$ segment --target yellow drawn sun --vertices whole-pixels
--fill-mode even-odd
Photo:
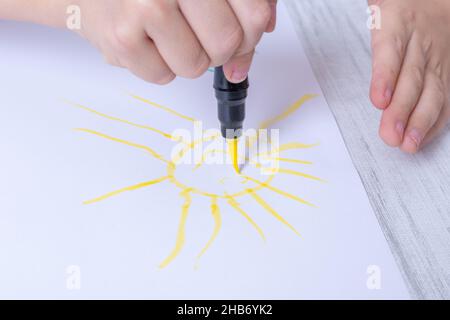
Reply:
[[[133,191],[166,182],[180,190],[180,195],[184,201],[182,206],[175,246],[165,259],[160,263],[160,268],[165,268],[180,254],[185,242],[185,229],[190,209],[194,196],[207,197],[210,201],[211,213],[214,220],[214,230],[208,241],[197,256],[198,259],[206,253],[216,238],[221,228],[222,221],[220,212],[219,201],[224,202],[245,218],[260,236],[265,241],[265,236],[262,230],[248,213],[244,211],[238,200],[245,197],[250,197],[277,220],[299,235],[299,232],[261,197],[258,192],[264,189],[305,205],[315,207],[311,203],[297,196],[277,188],[272,185],[275,175],[268,175],[263,178],[249,174],[238,173],[233,170],[220,170],[226,172],[226,176],[209,181],[210,187],[196,186],[194,182],[196,172],[202,165],[210,152],[204,152],[202,162],[189,171],[193,173],[190,179],[178,173],[183,170],[180,160],[199,143],[207,143],[219,138],[218,135],[207,136],[197,141],[188,142],[176,156],[169,159],[148,146],[121,139],[93,130],[85,128],[78,128],[74,130],[89,134],[136,149],[139,149],[166,165],[166,170],[160,177],[116,190],[84,202],[84,204],[94,204],[129,191]],[[91,108],[78,104],[70,104],[103,118],[152,132],[174,142],[174,137],[170,134],[153,127],[136,123],[99,112]],[[312,148],[316,145],[293,142],[280,145],[277,150],[268,151],[264,156],[271,158],[277,156],[276,160],[280,162],[308,165],[312,162],[297,159],[283,158],[278,155],[287,150]],[[314,95],[305,95],[274,118],[269,119],[260,125],[260,129],[266,129],[288,117],[300,108],[304,104],[317,96]],[[131,97],[147,105],[192,123],[198,120],[136,95],[131,95]],[[287,169],[279,168],[276,174],[287,174],[317,181],[324,181],[320,178],[301,172]],[[225,148],[221,150],[214,150],[214,152],[221,152],[225,155],[231,157],[230,149]],[[225,185],[227,179],[233,180],[233,184],[226,189]],[[261,165],[256,162],[248,161],[260,169]],[[214,184],[217,188],[210,188]],[[238,178],[240,183],[235,183]],[[217,189],[218,185],[224,186]]]

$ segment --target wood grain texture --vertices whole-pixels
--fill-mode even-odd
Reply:
[[[365,0],[284,0],[290,12],[298,34],[305,48],[308,57],[340,129],[353,161],[361,177],[373,208],[413,298],[430,299],[450,299],[450,126],[442,136],[419,154],[414,156],[404,154],[383,144],[378,135],[380,112],[372,106],[368,97],[371,69],[370,33],[366,26],[368,15],[366,11],[367,5]]]

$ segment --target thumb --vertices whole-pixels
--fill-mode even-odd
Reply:
[[[235,83],[239,83],[243,81],[247,78],[253,58],[254,54],[254,49],[252,52],[245,54],[232,57],[223,67],[224,73],[228,81]]]

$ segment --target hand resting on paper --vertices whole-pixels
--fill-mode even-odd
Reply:
[[[370,94],[371,99],[374,105],[383,111],[380,129],[380,135],[387,145],[400,148],[407,153],[415,153],[439,134],[448,124],[450,116],[449,94],[450,78],[450,0],[369,0],[369,5],[378,5],[381,10],[381,29],[372,31],[373,73]]]

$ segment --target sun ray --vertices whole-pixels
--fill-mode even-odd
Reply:
[[[122,144],[135,148],[143,150],[147,152],[153,157],[165,163],[169,163],[169,161],[165,159],[162,155],[159,154],[151,148],[147,146],[135,143],[121,139],[110,136],[96,131],[84,128],[76,128],[74,130],[91,134],[102,138]]]
[[[84,110],[96,115],[104,118],[110,120],[126,124],[134,127],[137,128],[146,130],[151,131],[160,135],[168,139],[173,139],[172,135],[163,131],[150,126],[139,124],[126,120],[117,117],[111,116],[93,109],[79,104],[68,102],[70,104],[76,107]]]
[[[274,124],[283,120],[290,116],[292,114],[300,108],[304,103],[317,97],[319,95],[315,95],[307,94],[309,95],[305,95],[290,106],[284,111],[280,114],[273,118],[269,119],[265,121],[260,124],[260,129],[267,129],[274,125]]]
[[[264,168],[264,166],[258,163],[254,165],[258,168],[261,168],[270,174],[284,174],[298,176],[308,179],[309,179],[321,182],[325,182],[326,181],[318,177],[301,172],[293,170],[288,169],[276,168],[277,169]]]
[[[259,125],[259,129],[268,129],[277,123],[287,118],[293,114],[294,113],[307,102],[319,96],[316,94],[306,94],[291,105],[287,108],[280,114],[272,118],[270,118],[264,121]],[[249,140],[249,145],[252,146],[257,141],[257,137],[254,137]]]
[[[148,181],[134,185],[117,190],[108,193],[99,197],[89,200],[82,202],[86,205],[100,202],[107,199],[118,195],[128,191],[133,191],[147,187],[156,184],[160,183],[169,179],[169,176],[165,176],[154,180]]]
[[[274,158],[272,159],[278,161],[282,162],[293,163],[300,164],[311,165],[314,163],[310,161],[308,161],[295,159],[285,158]]]
[[[308,149],[313,148],[319,145],[318,143],[314,144],[307,144],[295,142],[289,142],[291,143],[287,143],[283,144],[277,148],[272,150],[268,150],[264,152],[259,152],[251,156],[248,160],[251,161],[258,158],[259,157],[271,157],[285,151],[303,149]]]
[[[249,190],[249,194],[253,197],[253,199],[267,211],[276,219],[292,230],[295,233],[300,237],[300,233],[288,222],[279,214],[261,197],[255,192],[253,190]]]
[[[267,241],[266,240],[265,236],[262,230],[252,218],[245,212],[237,201],[231,196],[227,196],[227,201],[232,208],[233,208],[245,218],[255,229],[261,237],[263,241]]]
[[[162,269],[166,267],[178,256],[182,249],[184,245],[185,241],[185,229],[186,223],[188,216],[190,207],[192,203],[191,193],[192,189],[185,189],[180,194],[185,200],[182,206],[182,210],[178,229],[177,234],[175,246],[167,258],[160,264],[159,268]]]
[[[227,139],[228,150],[228,154],[230,155],[234,170],[239,176],[240,172],[239,163],[238,144],[238,139]]]
[[[131,97],[146,104],[157,108],[165,111],[173,115],[188,121],[193,122],[198,121],[194,118],[187,116],[167,107],[151,101],[142,97],[132,94],[130,94]]]
[[[262,186],[269,190],[279,194],[285,197],[298,202],[312,207],[316,207],[315,205],[301,198],[291,194],[279,189],[274,187],[269,184],[250,177],[248,176],[244,176],[246,179]]]
[[[211,200],[211,213],[214,219],[214,229],[212,234],[210,238],[207,243],[198,255],[196,260],[198,260],[206,253],[217,237],[221,228],[222,221],[221,220],[220,210],[217,201],[217,197],[212,197]]]
[[[318,144],[307,144],[295,142],[291,142],[291,143],[282,144],[280,147],[275,150],[271,152],[272,154],[277,152],[281,152],[290,150],[303,149],[307,149],[312,148],[318,146]]]

